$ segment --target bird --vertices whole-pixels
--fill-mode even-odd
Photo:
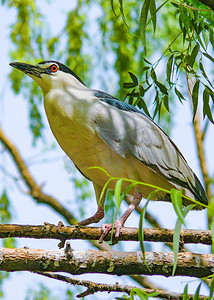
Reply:
[[[110,180],[106,189],[103,189],[109,179],[108,174],[115,178],[126,178],[122,183],[121,191],[124,192],[130,184],[129,180],[135,180],[152,186],[138,184],[131,187],[127,194],[133,197],[130,205],[121,217],[112,224],[102,224],[101,242],[114,225],[116,239],[119,235],[120,231],[128,217],[139,204],[142,198],[160,201],[171,201],[170,194],[166,192],[172,189],[181,190],[183,194],[191,199],[182,197],[184,206],[190,204],[192,200],[199,202],[193,209],[201,209],[209,203],[204,188],[178,148],[166,133],[149,117],[140,109],[116,98],[107,93],[87,87],[81,79],[69,68],[60,62],[48,60],[34,65],[20,62],[14,62],[9,65],[30,76],[41,88],[44,94],[44,106],[48,121],[53,134],[63,150],[83,175],[92,182],[95,192],[97,203],[97,212],[92,216],[76,224],[82,227],[94,223],[98,223],[104,216],[104,205],[107,189],[114,189],[117,181]],[[154,189],[153,185],[162,189],[152,193]]]

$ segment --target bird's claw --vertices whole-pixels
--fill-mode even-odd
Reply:
[[[105,237],[112,228],[113,226],[113,224],[109,224],[111,223],[107,224],[103,224],[101,227],[102,233],[99,240],[99,243],[102,243]],[[123,224],[121,220],[116,220],[114,224],[115,234],[115,238],[118,238],[120,233],[120,229],[122,228]]]

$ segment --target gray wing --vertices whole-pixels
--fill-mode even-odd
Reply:
[[[207,198],[203,188],[195,174],[188,165],[186,161],[176,146],[164,132],[149,118],[136,109],[125,109],[111,105],[108,103],[101,102],[99,111],[100,112],[96,117],[96,123],[95,130],[103,141],[113,150],[120,155],[124,157],[128,155],[134,156],[156,172],[162,175],[179,188],[184,188],[189,190],[195,197],[199,201],[207,205]]]

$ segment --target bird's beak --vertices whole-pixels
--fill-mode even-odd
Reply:
[[[41,74],[44,73],[44,69],[43,69],[38,66],[36,66],[24,63],[16,62],[12,63],[10,63],[10,67],[11,66],[31,76],[31,75],[41,78]]]

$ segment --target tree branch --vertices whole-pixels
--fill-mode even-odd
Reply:
[[[134,287],[133,286],[123,285],[119,285],[118,283],[112,284],[106,284],[96,283],[91,281],[78,279],[51,273],[49,272],[34,272],[34,273],[65,282],[73,285],[77,285],[87,287],[86,291],[76,296],[78,298],[93,294],[99,292],[123,292],[129,294]],[[183,298],[183,294],[177,293],[172,292],[158,289],[138,288],[140,290],[148,294],[157,293],[157,295],[152,297],[156,297],[171,300],[177,299],[178,300],[182,300]],[[193,299],[194,295],[188,295],[188,300]],[[199,299],[205,299],[208,297],[203,296],[199,296]]]
[[[114,275],[130,275],[134,274],[155,275],[162,275],[167,277],[171,276],[174,262],[174,253],[150,252],[145,252],[145,264],[142,252],[138,251],[134,252],[112,251],[113,252],[92,250],[74,250],[68,247],[69,243],[67,243],[65,250],[51,250],[29,249],[18,249],[0,248],[0,270],[5,271],[39,271],[64,272],[75,275],[89,273],[102,273]],[[175,275],[188,276],[202,278],[213,274],[214,264],[214,255],[210,254],[195,254],[187,252],[178,253],[178,260]]]
[[[57,226],[47,223],[43,226],[33,225],[18,225],[10,224],[0,225],[0,238],[15,237],[45,239],[45,238],[52,239],[67,240],[71,239],[92,240],[99,240],[101,233],[101,228],[95,227],[89,227],[63,226],[59,229]],[[210,245],[212,244],[212,235],[210,230],[181,230],[180,237],[182,243],[198,243]],[[168,229],[146,228],[144,230],[144,240],[152,242],[173,242],[174,230]],[[138,241],[138,228],[132,228],[122,227],[118,240],[123,241]],[[105,239],[107,241],[111,241],[111,232],[109,232]]]

